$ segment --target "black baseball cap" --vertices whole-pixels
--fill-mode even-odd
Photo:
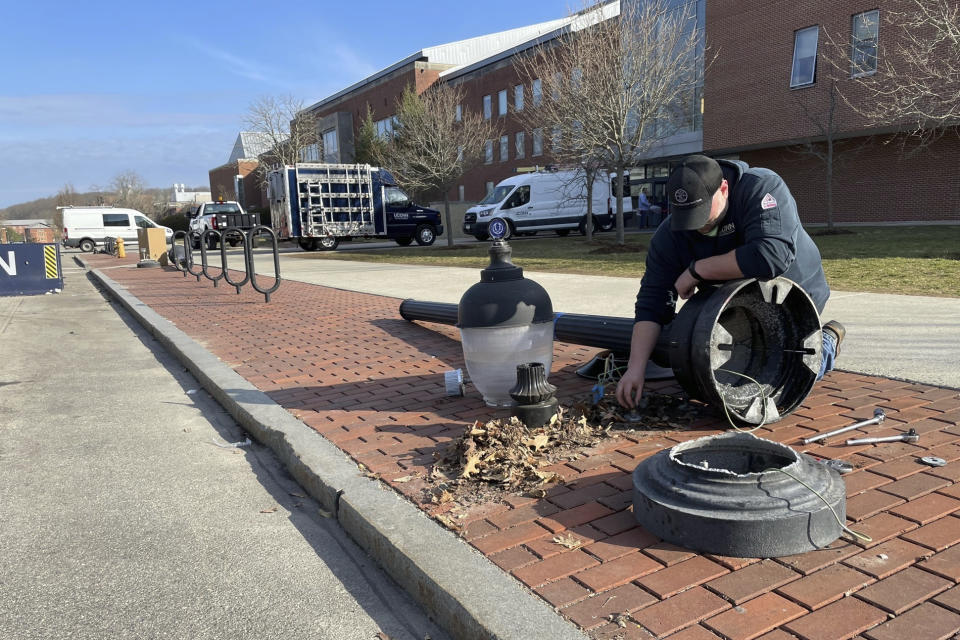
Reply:
[[[707,222],[710,215],[713,196],[720,187],[723,180],[723,174],[718,162],[704,155],[692,155],[685,158],[671,173],[666,186],[672,230],[696,230],[702,228]]]

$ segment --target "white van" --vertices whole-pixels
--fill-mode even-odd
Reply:
[[[108,237],[121,238],[126,242],[137,242],[137,228],[159,228],[164,229],[167,242],[172,242],[173,230],[155,223],[142,213],[132,209],[98,206],[71,206],[61,208],[63,216],[63,245],[69,247],[78,247],[85,252],[91,252]]]
[[[507,238],[513,235],[533,235],[537,232],[551,230],[563,237],[576,228],[585,235],[587,206],[586,183],[583,173],[571,170],[554,171],[543,170],[517,175],[501,181],[481,202],[467,210],[464,217],[463,232],[484,241],[489,237],[488,228],[491,221],[498,218],[504,220],[508,226]],[[615,224],[616,203],[610,175],[602,174],[595,178],[592,200],[594,230],[610,230]],[[628,192],[623,198],[625,222],[632,218],[631,199]]]

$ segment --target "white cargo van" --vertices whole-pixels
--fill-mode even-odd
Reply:
[[[464,218],[463,231],[481,241],[490,237],[487,230],[491,221],[498,218],[506,222],[508,229],[507,238],[514,234],[532,235],[539,231],[551,230],[562,236],[576,229],[585,235],[587,219],[586,181],[582,173],[570,170],[553,171],[543,170],[517,175],[501,181],[481,202],[467,210]],[[610,230],[615,224],[616,202],[611,177],[603,173],[595,178],[592,200],[594,230]],[[623,197],[625,222],[632,218],[631,200],[628,194]]]
[[[134,209],[97,206],[70,206],[61,208],[63,216],[63,245],[69,247],[78,247],[85,252],[91,252],[108,237],[121,238],[126,242],[137,242],[137,228],[159,228],[164,229],[167,242],[172,242],[173,229],[156,224],[144,214]]]

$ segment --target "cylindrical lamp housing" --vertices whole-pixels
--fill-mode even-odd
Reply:
[[[511,262],[511,248],[505,241],[494,241],[489,251],[491,262],[481,273],[481,281],[468,289],[461,298],[458,307],[458,322],[466,367],[472,382],[489,406],[510,406],[514,403],[509,393],[516,381],[517,365],[540,361],[548,375],[552,364],[553,350],[553,310],[551,301],[545,289],[534,281],[524,278],[522,269]]]

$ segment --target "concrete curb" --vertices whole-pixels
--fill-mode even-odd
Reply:
[[[303,423],[100,270],[90,271],[84,260],[77,258],[93,277],[167,349],[181,361],[211,395],[256,439],[272,449],[299,483],[331,513],[335,515],[344,530],[419,603],[454,638],[469,640],[548,638],[555,640],[583,640],[587,636],[495,565],[386,486],[361,475],[355,463],[322,436]]]

